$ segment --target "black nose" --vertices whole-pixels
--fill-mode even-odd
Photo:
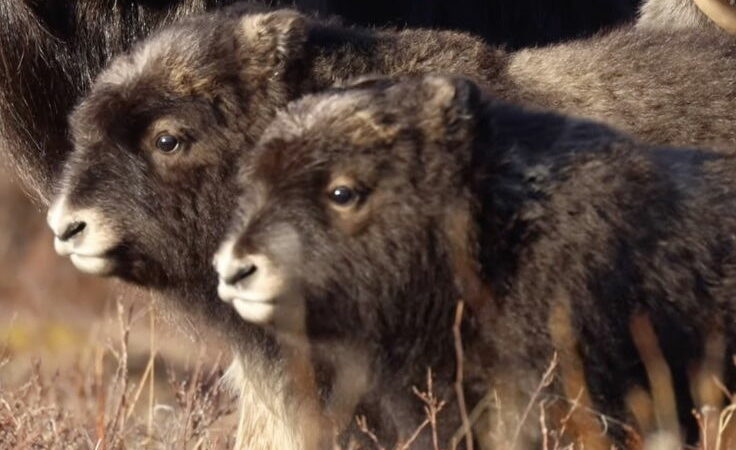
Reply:
[[[240,268],[231,275],[224,279],[225,282],[230,285],[234,285],[247,278],[257,271],[257,267],[253,264],[249,264]]]
[[[62,241],[66,241],[72,238],[82,232],[86,228],[86,223],[81,221],[77,221],[69,224],[65,230],[58,238]]]

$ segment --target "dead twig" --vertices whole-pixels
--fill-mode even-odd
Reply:
[[[464,358],[461,330],[462,321],[464,309],[464,303],[461,299],[457,305],[453,330],[454,341],[456,358],[457,362],[456,368],[455,391],[457,397],[459,410],[461,416],[464,436],[467,450],[473,450],[473,434],[472,436],[470,421],[468,417],[467,408],[465,399],[463,382],[464,370],[463,366]],[[453,444],[453,450],[459,442]]]
[[[370,438],[375,445],[378,450],[387,450],[380,443],[378,437],[370,429],[367,423],[366,417],[361,415],[355,418],[357,425],[360,431]]]
[[[427,370],[427,392],[420,392],[416,387],[412,387],[413,393],[423,401],[426,418],[415,431],[408,441],[397,448],[400,450],[405,450],[409,448],[417,438],[423,429],[429,425],[432,433],[433,450],[439,450],[439,442],[437,430],[437,416],[447,403],[445,401],[441,401],[434,395],[433,388],[433,379],[431,369]]]
[[[536,388],[529,401],[518,423],[512,438],[510,448],[515,448],[522,431],[524,425],[543,390],[551,384],[554,378],[554,373],[558,364],[558,354],[555,352],[549,365]]]

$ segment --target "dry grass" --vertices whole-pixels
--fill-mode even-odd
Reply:
[[[155,302],[147,295],[123,289],[115,283],[80,274],[68,261],[55,255],[42,211],[29,203],[22,192],[0,170],[0,321],[0,449],[116,449],[129,448],[172,449],[231,449],[236,422],[234,397],[219,382],[224,368],[229,362],[230,354],[214,354],[205,348],[228,348],[207,335],[179,329],[163,319],[154,309]]]
[[[205,357],[204,347],[190,363],[171,365],[153,349],[143,371],[130,367],[130,337],[137,318],[151,313],[137,313],[134,306],[124,307],[119,303],[115,323],[118,339],[83,349],[62,369],[45,368],[40,358],[34,358],[30,367],[13,369],[25,372],[20,383],[0,381],[0,448],[51,448],[102,449],[140,448],[161,449],[223,449],[232,447],[235,423],[234,419],[235,397],[221,384],[223,356],[213,359]],[[11,369],[19,355],[10,357],[7,345],[0,366],[0,375]]]

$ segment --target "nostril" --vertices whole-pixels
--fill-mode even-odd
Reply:
[[[243,280],[247,278],[257,271],[257,267],[253,264],[247,266],[239,268],[238,270],[231,275],[223,279],[228,285],[234,285]]]
[[[62,241],[66,241],[77,235],[83,231],[86,227],[86,223],[81,221],[77,221],[69,224],[66,229],[58,238]]]

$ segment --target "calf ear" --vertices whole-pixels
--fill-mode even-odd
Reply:
[[[481,93],[479,87],[468,79],[457,77],[449,77],[430,75],[423,78],[421,84],[421,103],[422,118],[426,125],[426,129],[434,134],[438,134],[436,138],[451,138],[453,134],[463,130],[462,124],[472,119],[476,114]]]
[[[248,59],[248,67],[253,70],[278,71],[282,70],[288,61],[299,58],[302,52],[307,37],[308,25],[308,18],[296,11],[284,9],[262,14],[250,14],[243,16],[240,22],[240,46],[243,57]]]

